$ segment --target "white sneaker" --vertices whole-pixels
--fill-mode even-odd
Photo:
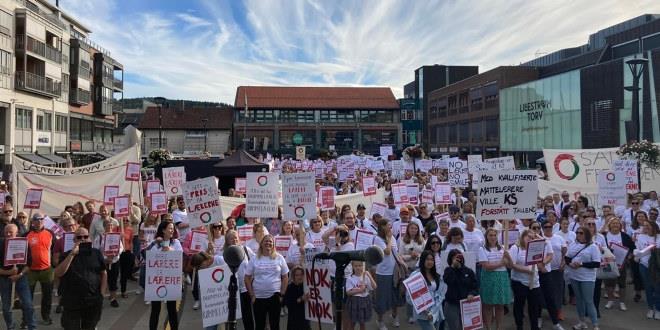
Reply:
[[[199,301],[195,301],[193,305],[193,310],[198,310],[200,306],[200,302]]]
[[[145,301],[145,305],[150,305],[151,302],[149,301]]]
[[[654,310],[648,310],[647,314],[646,315],[647,318],[649,319],[653,319],[654,317]]]
[[[586,329],[588,328],[586,324],[584,322],[580,321],[579,323],[573,326],[573,329],[576,330]]]
[[[393,326],[398,328],[399,326],[400,328],[400,324],[398,316],[394,317],[393,316],[392,324]]]
[[[553,328],[555,330],[566,330],[560,325],[562,324],[557,323],[559,324],[554,325]]]
[[[408,320],[409,325],[410,324],[414,324],[415,322],[414,318],[412,317],[411,316]]]
[[[379,322],[377,322],[378,326],[378,329],[381,330],[388,330],[384,323],[384,322],[377,321]]]
[[[185,281],[187,285],[192,285],[192,283],[189,277],[187,276],[185,276]]]
[[[143,292],[139,289],[136,289],[135,292],[136,295],[139,295]]]
[[[606,309],[611,309],[613,307],[614,303],[614,301],[608,301],[606,305],[605,306]]]
[[[654,314],[654,319],[656,320],[660,320],[660,311],[655,311]]]
[[[627,311],[627,307],[626,307],[625,303],[621,302],[619,306],[620,310],[623,311]]]
[[[543,321],[542,318],[538,318],[537,320],[538,328],[541,329],[542,329],[542,325]]]

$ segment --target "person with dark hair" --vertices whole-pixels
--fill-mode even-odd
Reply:
[[[444,312],[447,324],[450,329],[463,329],[460,308],[460,301],[464,299],[470,299],[479,294],[479,286],[474,271],[465,266],[463,252],[457,249],[453,249],[448,252],[447,263],[449,265],[444,272],[443,279],[447,286],[447,290],[444,302]]]
[[[596,307],[594,301],[594,291],[596,283],[596,273],[601,261],[601,253],[599,247],[592,241],[592,233],[585,225],[576,231],[576,241],[569,245],[565,258],[567,278],[571,281],[571,285],[575,293],[576,298],[577,312],[579,319],[579,323],[574,326],[573,329],[587,329],[585,321],[586,316],[590,318],[595,330],[599,330]]]
[[[24,265],[15,265],[3,267],[0,263],[0,300],[2,304],[2,311],[6,327],[6,329],[14,329],[14,325],[12,311],[12,290],[14,290],[15,295],[21,299],[20,307],[23,313],[23,320],[21,324],[22,329],[26,328],[30,330],[36,329],[36,321],[34,317],[34,311],[32,297],[30,292],[26,275],[28,268]],[[4,228],[0,242],[0,260],[5,260],[5,239],[13,239],[18,237],[18,230],[16,225],[12,224],[8,224]],[[31,258],[28,254],[27,258]]]
[[[174,224],[170,222],[161,222],[158,227],[156,232],[155,239],[145,250],[176,251],[184,251],[178,239],[173,238],[174,232]],[[159,317],[161,309],[161,301],[152,301],[149,323],[150,330],[156,330],[158,327]],[[176,307],[176,301],[166,301],[169,326],[174,330],[178,329],[178,317]]]
[[[660,283],[653,281],[652,273],[656,272],[657,279],[657,253],[652,253],[653,248],[657,250],[660,243],[660,229],[657,223],[648,221],[641,225],[642,232],[638,237],[636,243],[636,248],[633,252],[635,258],[639,260],[639,268],[645,289],[646,301],[648,309],[646,316],[650,319],[660,320]],[[651,260],[652,258],[656,258],[652,265]],[[655,265],[656,269],[652,269]]]
[[[441,276],[437,273],[436,269],[434,252],[425,249],[421,254],[419,261],[418,269],[410,275],[413,276],[417,273],[421,274],[424,278],[429,291],[434,301],[430,308],[420,313],[416,313],[413,308],[413,317],[422,330],[426,330],[441,329],[445,317],[443,312],[442,303],[445,298],[445,294],[447,291],[447,286],[442,280]],[[413,300],[408,291],[406,297],[408,303],[412,305]]]
[[[456,249],[462,252],[466,252],[467,250],[463,242],[464,237],[462,229],[457,227],[452,227],[449,232],[442,248],[444,250],[451,250]]]

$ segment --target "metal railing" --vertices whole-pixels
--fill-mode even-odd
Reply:
[[[15,71],[15,86],[17,89],[21,89],[34,92],[42,93],[54,96],[59,96],[61,93],[61,82],[48,77],[38,75],[30,72],[20,71]]]
[[[40,16],[52,23],[63,29],[66,29],[66,25],[60,20],[58,16],[51,13],[46,12],[42,10],[34,3],[27,0],[16,0],[17,4],[24,6],[24,7]]]
[[[118,79],[113,79],[113,86],[118,89],[123,89],[123,81]]]
[[[25,50],[32,53],[46,58],[57,63],[61,63],[62,59],[62,53],[57,49],[38,40],[26,35],[18,34],[20,35],[16,35],[16,49],[21,50]]]
[[[78,88],[77,89],[73,89],[71,90],[70,101],[79,104],[87,104],[90,102],[91,98],[91,93],[92,92]]]

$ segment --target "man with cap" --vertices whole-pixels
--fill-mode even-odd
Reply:
[[[2,310],[6,326],[6,329],[14,329],[15,325],[13,321],[11,303],[12,285],[15,285],[15,294],[22,302],[21,306],[23,313],[23,320],[21,328],[26,328],[30,330],[36,329],[36,323],[34,317],[34,309],[32,303],[32,298],[29,288],[27,279],[25,275],[28,271],[27,267],[23,265],[13,265],[15,266],[0,267],[0,299],[2,302]],[[15,224],[8,224],[4,229],[4,239],[0,241],[0,260],[4,261],[5,257],[5,239],[12,239],[17,237],[18,229]],[[28,252],[27,259],[29,263],[30,256]]]
[[[399,220],[399,214],[400,210],[398,206],[395,205],[393,196],[391,194],[386,197],[387,207],[383,215],[384,218],[388,220],[391,225],[395,221]]]
[[[367,218],[366,213],[366,207],[361,203],[357,205],[357,213],[355,223],[356,221],[356,226],[361,229],[367,230],[373,233],[377,232],[376,226],[373,224],[371,220]]]
[[[449,226],[450,228],[457,227],[462,228],[460,229],[465,229],[465,223],[462,221],[459,207],[455,205],[451,205],[449,208],[449,213],[450,217]]]
[[[41,315],[45,325],[51,325],[52,321],[50,317],[52,300],[53,282],[52,255],[56,240],[55,236],[52,232],[45,228],[43,223],[45,217],[42,213],[38,212],[31,217],[31,229],[26,236],[28,243],[28,249],[31,257],[27,265],[29,269],[28,276],[28,281],[31,292],[33,296],[37,282],[41,283],[41,291],[42,295],[41,304]]]

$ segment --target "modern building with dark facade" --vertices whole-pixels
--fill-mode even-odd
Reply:
[[[334,150],[339,154],[346,154],[358,149],[370,154],[378,154],[380,145],[391,145],[396,149],[401,149],[400,133],[401,129],[399,105],[390,88],[370,87],[289,87],[239,86],[237,90],[234,106],[233,143],[235,148],[240,148],[245,141],[247,149],[264,152],[295,155],[295,146],[305,146],[308,155],[324,150]],[[246,100],[248,111],[247,119],[245,115]]]
[[[501,116],[500,128],[502,132],[501,145],[503,151],[512,152],[520,163],[531,165],[541,156],[544,148],[563,149],[617,147],[631,140],[648,140],[660,143],[660,115],[658,111],[660,90],[658,83],[660,75],[660,15],[644,15],[600,31],[590,36],[588,45],[577,47],[582,51],[567,58],[550,62],[545,66],[538,68],[541,79],[504,89],[500,100]],[[633,70],[640,72],[637,108],[633,104]]]
[[[402,126],[403,130],[402,134],[404,145],[423,144],[428,145],[428,137],[427,126],[423,124],[428,122],[429,118],[427,110],[428,108],[428,100],[427,95],[432,91],[441,88],[459,81],[471,76],[478,74],[478,66],[451,66],[434,64],[420,67],[415,70],[415,79],[404,87],[404,98],[414,100],[415,104],[414,110],[410,109],[410,101],[402,102]]]
[[[496,157],[500,155],[499,140],[499,93],[501,89],[538,78],[538,71],[532,67],[522,67],[502,66],[480,74],[469,77],[458,82],[433,91],[428,94],[428,116],[427,127],[429,142],[427,149],[432,156],[446,154],[464,156],[468,154],[483,154],[487,157]]]

